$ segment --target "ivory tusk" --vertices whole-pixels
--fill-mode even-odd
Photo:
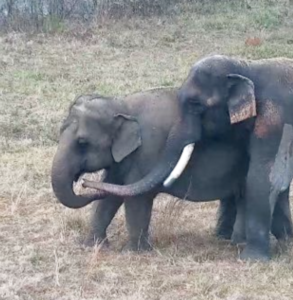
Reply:
[[[167,188],[171,186],[181,175],[186,167],[190,159],[194,149],[195,143],[193,143],[186,146],[185,146],[182,152],[181,156],[173,170],[165,181],[164,180],[163,186]]]

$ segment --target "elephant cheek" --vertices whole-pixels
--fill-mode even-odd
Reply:
[[[280,107],[276,105],[276,104],[269,100],[264,103],[258,110],[258,114],[256,120],[254,128],[254,132],[255,136],[261,139],[267,138],[270,134],[276,131],[281,129],[283,124],[283,113]]]

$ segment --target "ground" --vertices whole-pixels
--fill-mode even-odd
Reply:
[[[217,202],[192,204],[161,195],[155,202],[151,231],[155,251],[144,254],[120,253],[127,236],[122,208],[109,230],[111,249],[107,252],[81,247],[77,241],[87,233],[90,208],[74,211],[60,205],[52,193],[50,182],[50,167],[57,144],[59,127],[69,105],[77,94],[95,92],[107,95],[120,95],[156,86],[179,85],[187,75],[189,68],[197,58],[210,53],[221,53],[248,58],[262,58],[278,56],[293,57],[292,11],[286,1],[273,2],[259,1],[258,5],[251,3],[249,7],[229,6],[225,7],[205,6],[169,17],[159,17],[101,22],[89,29],[83,26],[56,34],[38,34],[10,33],[0,35],[0,280],[0,299],[34,299],[38,300],[61,299],[199,299],[227,299],[231,300],[272,299],[293,299],[293,252],[290,247],[282,247],[273,241],[273,260],[269,263],[244,263],[238,260],[239,249],[226,242],[217,240],[213,234],[215,225]]]

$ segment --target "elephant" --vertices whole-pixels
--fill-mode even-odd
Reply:
[[[120,186],[103,183],[99,183],[95,187],[101,191],[123,196],[135,196],[149,191],[158,185],[169,186],[180,176],[180,172],[174,173],[178,159],[181,165],[178,169],[183,170],[192,152],[191,150],[201,142],[209,138],[232,141],[241,144],[249,157],[249,165],[244,189],[245,193],[245,227],[247,243],[240,257],[245,260],[259,260],[266,261],[270,259],[270,251],[269,232],[277,196],[287,189],[292,179],[292,144],[293,106],[293,60],[284,58],[277,58],[258,60],[243,60],[223,55],[211,55],[198,60],[193,66],[178,92],[178,104],[180,108],[180,113],[174,121],[158,164],[142,179],[130,185]]]
[[[197,151],[193,154],[185,171],[179,179],[170,187],[157,186],[150,191],[139,196],[123,198],[103,192],[87,195],[76,195],[73,191],[73,183],[79,179],[83,173],[105,170],[104,182],[115,184],[130,184],[146,176],[158,162],[175,119],[180,115],[180,108],[177,96],[177,88],[163,88],[140,92],[121,98],[113,98],[96,95],[83,95],[76,98],[70,107],[68,115],[61,127],[59,145],[53,160],[51,177],[53,190],[59,201],[67,207],[76,208],[83,207],[95,200],[100,200],[93,216],[91,231],[87,239],[88,243],[99,242],[106,240],[106,229],[120,207],[124,202],[129,239],[126,249],[135,250],[145,250],[150,248],[148,236],[148,230],[154,198],[158,193],[167,193],[182,199],[196,202],[220,199],[220,206],[216,232],[218,236],[230,239],[233,231],[232,239],[236,242],[245,240],[245,235],[243,222],[244,216],[236,214],[236,210],[243,205],[242,192],[249,162],[248,157],[241,144],[223,140],[209,139],[199,144]],[[272,232],[278,240],[292,235],[292,223],[288,198],[289,188],[279,196],[272,224]],[[94,187],[95,183],[85,181],[85,186]]]

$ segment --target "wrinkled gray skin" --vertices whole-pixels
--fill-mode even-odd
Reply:
[[[246,228],[247,244],[240,258],[247,260],[270,260],[270,250],[269,235],[272,215],[277,196],[289,187],[289,183],[292,179],[292,172],[286,172],[293,159],[292,142],[288,136],[285,152],[289,153],[281,168],[275,166],[277,157],[284,151],[280,148],[284,124],[293,125],[293,59],[276,58],[252,61],[242,60],[220,55],[214,55],[202,59],[195,63],[186,79],[179,90],[178,97],[181,112],[178,119],[176,119],[166,142],[166,146],[161,158],[156,166],[146,177],[134,184],[121,187],[102,183],[96,187],[108,192],[119,195],[136,195],[150,190],[155,186],[163,182],[178,159],[182,150],[187,144],[195,143],[195,150],[198,143],[210,137],[242,143],[243,147],[250,157],[247,179],[245,184],[246,212]],[[278,174],[274,174],[276,169],[281,170]],[[278,180],[272,179],[279,176]]]
[[[61,129],[59,145],[52,165],[52,185],[55,193],[60,202],[69,207],[76,208],[83,207],[94,200],[106,197],[102,192],[92,196],[75,195],[72,189],[73,183],[84,173],[106,169],[105,182],[116,184],[129,184],[137,181],[149,173],[159,160],[172,126],[180,111],[176,97],[176,90],[158,89],[130,95],[125,100],[119,99],[106,99],[97,95],[88,95],[77,98],[71,107],[68,116]],[[226,238],[230,238],[233,230],[233,226],[235,221],[233,237],[234,242],[240,242],[245,239],[244,226],[244,216],[238,213],[236,222],[236,202],[239,207],[243,206],[240,195],[248,164],[248,157],[243,151],[241,145],[234,144],[229,141],[222,142],[209,140],[199,144],[185,172],[173,186],[167,190],[158,187],[149,192],[139,196],[124,198],[110,195],[98,202],[93,217],[91,233],[87,239],[86,244],[92,244],[106,239],[106,229],[120,206],[124,203],[129,237],[128,249],[137,250],[149,249],[148,230],[154,197],[160,192],[164,192],[186,200],[195,201],[205,201],[221,199],[217,229],[217,235]],[[292,228],[287,189],[279,198],[272,226],[272,232],[278,239],[282,239],[292,234]]]

